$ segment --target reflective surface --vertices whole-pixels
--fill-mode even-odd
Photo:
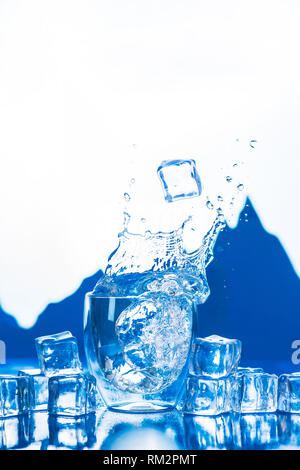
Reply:
[[[176,411],[152,414],[131,414],[114,412],[103,409],[96,413],[75,418],[58,416],[48,416],[47,412],[35,412],[30,415],[4,419],[0,419],[0,449],[34,449],[38,450],[69,449],[134,450],[138,449],[153,450],[196,450],[215,449],[222,450],[251,449],[300,449],[300,415],[279,413],[275,414],[256,414],[238,415],[229,413],[215,417],[183,415]]]

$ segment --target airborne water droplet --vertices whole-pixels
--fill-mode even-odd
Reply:
[[[244,189],[244,185],[243,184],[239,184],[237,187],[238,190],[241,191]]]
[[[218,199],[218,201],[222,202],[223,200],[223,198],[220,194],[217,199]]]
[[[256,145],[257,140],[253,139],[251,140],[250,140],[249,144],[251,148],[255,148],[255,143]]]
[[[231,182],[232,181],[232,177],[230,176],[226,176],[226,180],[227,182]]]
[[[130,220],[130,214],[126,212],[123,212],[124,220],[124,227],[127,228],[129,224]]]
[[[136,183],[135,182],[135,178],[132,178],[130,182],[132,184]]]
[[[130,200],[130,195],[128,193],[124,193],[124,197],[125,201],[129,202]]]
[[[208,200],[206,204],[207,208],[210,210],[212,210],[214,206],[211,201]]]

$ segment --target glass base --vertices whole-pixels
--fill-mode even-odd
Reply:
[[[115,404],[112,406],[108,406],[109,410],[117,412],[134,413],[152,413],[169,411],[175,408],[168,403],[159,402],[151,401],[153,402],[147,401],[141,401],[139,402],[123,403],[119,404]]]

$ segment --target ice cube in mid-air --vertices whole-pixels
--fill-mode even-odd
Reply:
[[[16,415],[28,412],[31,408],[31,391],[29,381],[27,377],[19,377],[11,375],[0,375],[0,417],[16,416]]]
[[[36,348],[38,356],[41,371],[48,377],[58,375],[74,374],[82,372],[81,363],[79,357],[77,341],[68,330],[63,332],[47,336],[40,337],[35,339]]]
[[[298,372],[296,373],[286,374],[280,375],[278,383],[278,408],[280,411],[294,413],[300,413],[300,373]]]
[[[162,162],[157,171],[163,188],[165,200],[170,203],[180,199],[196,197],[201,195],[202,189],[201,181],[197,171],[195,161],[192,159],[177,159],[175,160],[167,160]]]
[[[270,374],[263,372],[256,372],[255,369],[247,368],[244,370],[240,370],[235,374],[241,400],[241,413],[268,413],[275,412],[277,408],[277,400],[278,378],[275,374]]]
[[[190,373],[194,375],[210,377],[215,378],[219,378],[227,376],[234,372],[240,362],[242,345],[241,341],[234,339],[229,339],[221,337],[217,335],[213,335],[203,338],[195,338],[193,343],[190,361]]]
[[[97,407],[97,396],[96,379],[89,374],[81,373],[82,374],[66,375],[60,375],[49,378],[49,395],[48,410],[50,414],[72,416],[84,415],[90,412],[95,412]]]
[[[48,402],[48,377],[41,373],[40,369],[24,369],[19,371],[18,375],[23,376],[28,378],[32,395],[32,401],[31,410],[47,410]]]
[[[219,379],[216,379],[205,377],[190,376],[186,379],[182,396],[177,408],[185,413],[204,415],[217,415],[231,411],[232,407],[231,401],[232,393],[232,381],[236,379],[231,376]]]

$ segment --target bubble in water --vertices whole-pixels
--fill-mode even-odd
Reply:
[[[257,143],[257,140],[253,139],[251,140],[250,140],[249,144],[251,148],[255,148],[255,144]]]
[[[232,177],[230,176],[226,176],[226,180],[227,182],[231,182],[232,181]]]
[[[215,207],[214,206],[211,201],[208,200],[206,204],[207,208],[210,210],[211,210]]]
[[[124,198],[126,202],[129,202],[130,200],[130,196],[126,191],[124,194]]]
[[[241,191],[244,189],[244,185],[243,184],[239,184],[237,187],[238,190]]]

